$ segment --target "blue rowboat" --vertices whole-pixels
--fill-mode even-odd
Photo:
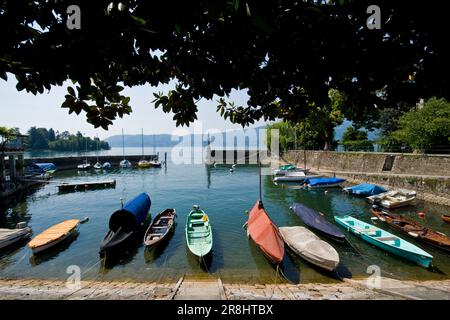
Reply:
[[[434,256],[432,256],[420,248],[392,234],[373,225],[364,222],[350,216],[344,216],[342,217],[334,216],[335,221],[340,225],[347,229],[350,232],[360,237],[364,240],[384,250],[412,261],[423,267],[428,268]]]
[[[345,242],[345,236],[336,226],[329,222],[322,216],[319,213],[312,209],[299,203],[293,203],[291,208],[296,215],[310,228],[317,231],[326,236],[336,241],[341,242]]]
[[[109,222],[109,230],[102,242],[100,248],[100,254],[103,255],[108,252],[115,252],[125,248],[139,232],[142,226],[145,225],[146,221],[151,205],[150,197],[146,193],[142,193],[137,196],[125,204],[122,209],[115,211],[111,216]]]

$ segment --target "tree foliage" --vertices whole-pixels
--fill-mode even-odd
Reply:
[[[346,151],[373,151],[373,142],[368,140],[368,135],[367,131],[359,130],[353,126],[349,126],[344,133],[342,137],[341,142],[343,146]]]
[[[70,134],[67,130],[61,133],[57,132],[55,133],[53,129],[31,127],[28,131],[28,147],[31,149],[47,149],[61,151],[85,151],[86,149],[92,151],[103,149],[109,150],[110,148],[109,144],[105,141],[101,141],[97,138],[92,139],[89,137],[85,137],[78,131],[76,135]]]
[[[46,1],[4,0],[0,3],[0,29],[3,33],[0,51],[0,77],[7,80],[7,72],[16,75],[17,89],[39,94],[72,79],[62,107],[79,114],[84,110],[88,122],[106,129],[116,117],[121,117],[131,112],[130,99],[122,93],[124,88],[148,84],[155,86],[175,81],[175,89],[154,95],[154,106],[173,113],[177,125],[187,125],[196,119],[197,101],[202,98],[219,99],[217,109],[224,118],[246,126],[260,119],[271,120],[280,119],[298,122],[309,114],[308,106],[314,105],[318,108],[327,105],[329,89],[336,89],[348,96],[344,116],[351,121],[372,123],[375,116],[386,106],[413,105],[418,99],[434,96],[450,98],[450,53],[445,38],[439,32],[446,29],[447,11],[441,10],[435,5],[415,6],[406,1],[296,0],[278,0],[269,2],[253,0],[193,0],[177,1],[119,0],[96,0],[52,0]],[[379,5],[382,13],[381,30],[370,30],[366,27],[367,7],[373,4]],[[66,25],[68,5],[78,5],[81,9],[81,30],[68,30]],[[235,105],[228,99],[232,89],[246,89],[250,97],[246,105]]]
[[[401,116],[398,121],[398,129],[392,133],[392,138],[399,144],[404,144],[411,150],[421,150],[429,152],[442,152],[450,150],[450,103],[444,99],[431,98],[423,104],[408,112]]]

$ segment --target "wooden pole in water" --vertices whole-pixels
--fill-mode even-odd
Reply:
[[[259,160],[259,197],[260,203],[262,206],[262,187],[261,170],[261,163]]]

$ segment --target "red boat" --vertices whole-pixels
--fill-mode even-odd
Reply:
[[[247,231],[249,235],[259,248],[273,264],[280,264],[283,259],[285,251],[284,242],[277,227],[270,219],[260,201],[258,200],[250,212],[247,224]]]

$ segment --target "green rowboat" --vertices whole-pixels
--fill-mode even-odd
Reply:
[[[193,210],[188,214],[186,222],[186,227],[185,229],[187,246],[192,253],[200,258],[204,257],[211,251],[213,243],[212,232],[210,221],[206,213],[197,206],[194,206]]]
[[[349,216],[337,217],[339,216],[334,216],[334,220],[340,225],[347,229],[350,232],[360,237],[364,240],[384,250],[412,261],[423,267],[428,268],[434,256],[432,256],[420,248],[412,244],[407,241],[373,225],[364,222]]]

